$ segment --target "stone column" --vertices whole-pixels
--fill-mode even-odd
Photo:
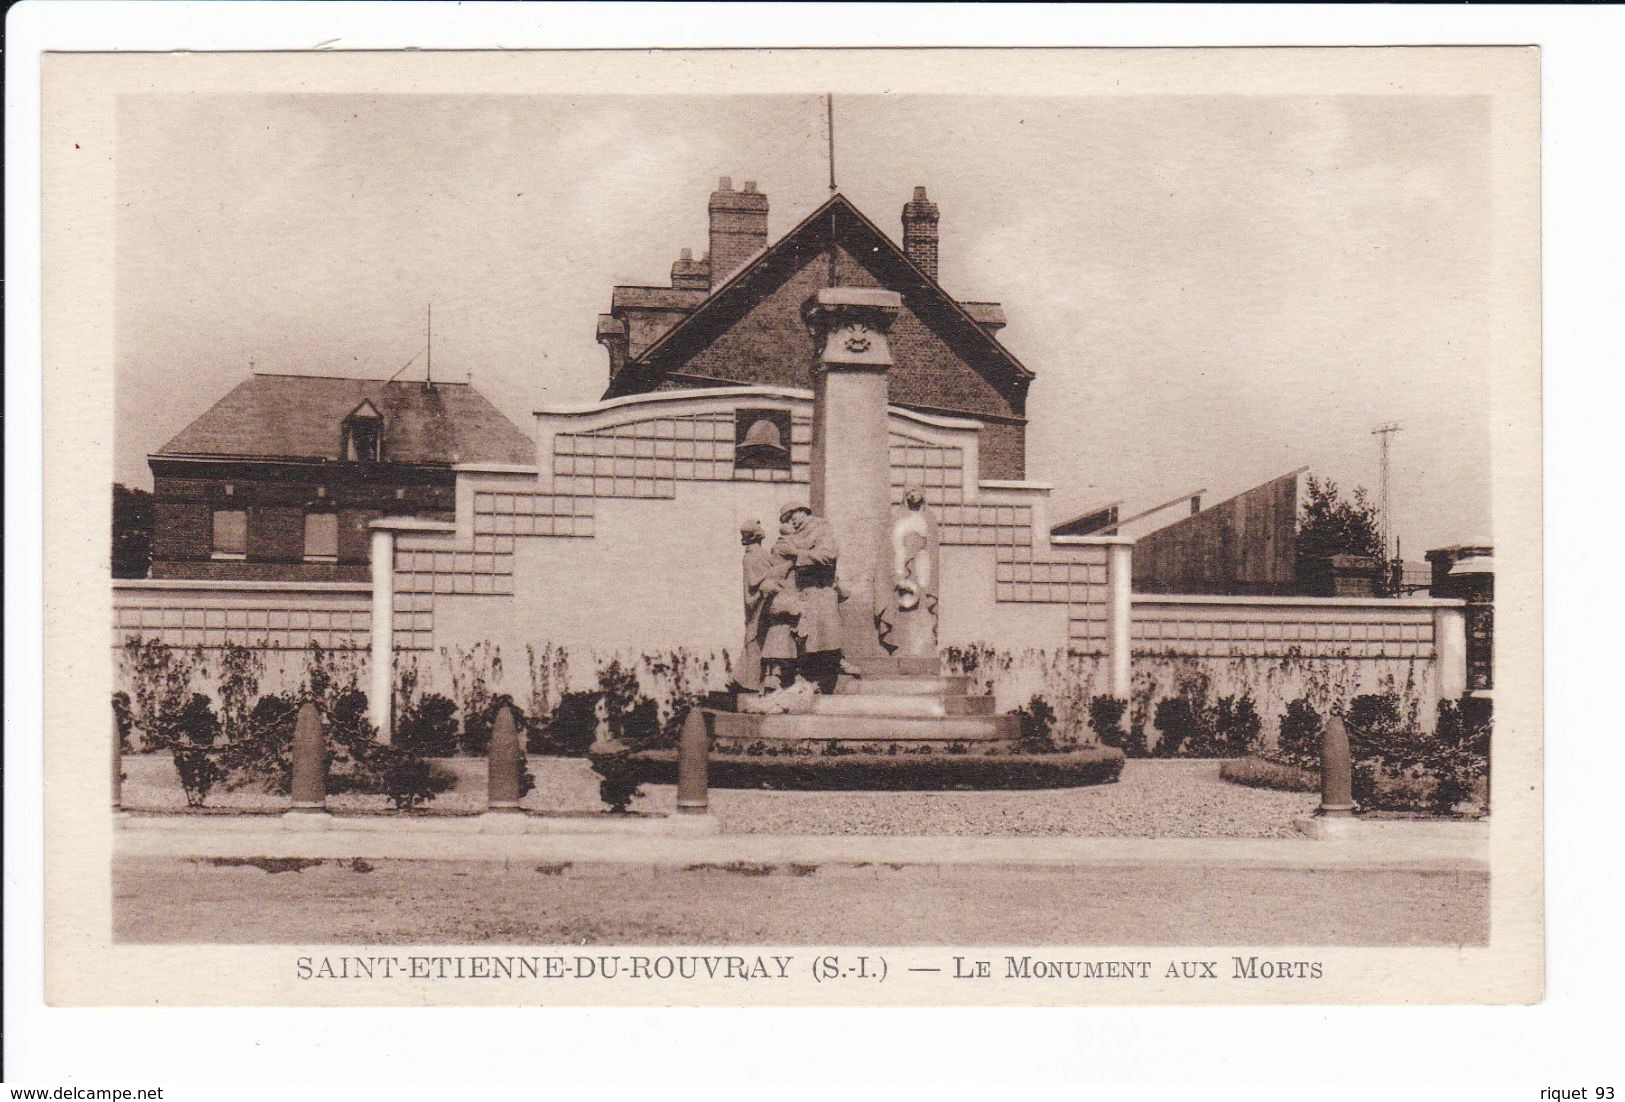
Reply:
[[[1126,541],[1107,545],[1107,631],[1106,646],[1108,659],[1110,695],[1126,701],[1132,697],[1131,629],[1132,625],[1132,542]]]
[[[1457,700],[1464,694],[1467,688],[1465,614],[1461,607],[1437,607],[1434,611],[1435,662],[1438,694],[1440,699]]]
[[[886,335],[902,304],[896,292],[866,288],[832,288],[820,291],[804,304],[803,312],[819,356],[814,368],[814,431],[810,478],[810,508],[830,522],[839,543],[838,577],[849,598],[840,604],[845,658],[858,662],[883,655],[875,626],[877,568],[884,553],[891,506],[888,421],[888,371],[893,362]]]
[[[374,525],[371,535],[371,601],[369,718],[377,728],[379,741],[388,745],[392,739],[393,673],[394,531]]]

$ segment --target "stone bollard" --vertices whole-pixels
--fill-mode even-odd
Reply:
[[[117,714],[115,713],[113,720],[111,755],[111,807],[116,814],[122,810],[121,788],[122,784],[121,739]]]
[[[290,810],[294,812],[325,812],[326,782],[326,746],[322,724],[315,704],[307,700],[300,708],[292,744],[292,774]]]
[[[676,809],[679,814],[703,815],[708,813],[708,767],[709,733],[705,716],[699,707],[692,707],[682,727],[678,756],[678,771]]]
[[[519,812],[521,777],[523,765],[516,725],[511,707],[502,707],[497,714],[488,748],[488,812]]]
[[[1322,743],[1322,800],[1316,814],[1321,817],[1351,817],[1354,811],[1352,792],[1352,768],[1348,734],[1342,716],[1332,715],[1323,728]]]

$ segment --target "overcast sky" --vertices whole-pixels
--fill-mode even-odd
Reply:
[[[1122,497],[1128,512],[1203,486],[1211,501],[1302,465],[1347,485],[1377,486],[1376,423],[1402,421],[1394,446],[1393,520],[1407,555],[1489,534],[1486,348],[1490,208],[1488,102],[1474,97],[1107,97],[1027,99],[855,96],[835,99],[839,189],[894,238],[912,186],[924,184],[941,207],[941,282],[956,297],[1004,302],[1010,325],[999,338],[1037,374],[1029,405],[1028,478],[1054,483],[1057,518]],[[596,400],[607,381],[607,357],[592,335],[615,283],[664,284],[680,247],[706,251],[706,198],[720,176],[755,180],[771,201],[770,237],[776,240],[828,195],[822,97],[552,97],[128,96],[118,115],[118,478],[150,487],[145,458],[256,367],[260,370],[387,377],[422,349],[425,304],[433,301],[435,376],[472,381],[527,431],[537,404]]]

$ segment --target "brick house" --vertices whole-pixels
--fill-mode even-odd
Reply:
[[[748,180],[738,192],[725,177],[709,200],[709,253],[697,260],[685,249],[672,267],[669,286],[616,286],[609,313],[598,316],[597,341],[608,349],[610,379],[604,399],[661,391],[744,385],[810,388],[814,349],[800,310],[811,294],[825,286],[876,287],[899,292],[903,305],[889,337],[896,363],[890,374],[891,402],[901,408],[976,420],[981,426],[982,478],[1016,480],[1025,478],[1026,399],[1034,374],[996,340],[1006,320],[1000,303],[955,301],[937,282],[939,210],[920,187],[902,210],[901,246],[837,193],[772,246],[768,246],[768,199]]]
[[[533,464],[534,442],[468,383],[386,382],[352,378],[256,374],[238,385],[148,459],[154,480],[152,578],[284,581],[365,581],[369,575],[369,524],[384,514],[452,521],[455,507],[455,464]]]

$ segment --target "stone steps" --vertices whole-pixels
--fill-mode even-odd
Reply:
[[[1020,735],[1019,719],[1014,715],[952,715],[874,716],[812,713],[763,715],[714,712],[713,736],[719,740],[841,742],[964,742],[1015,741]]]
[[[890,696],[914,695],[931,696],[968,696],[973,680],[967,676],[952,675],[930,676],[902,676],[877,675],[860,678],[841,677],[835,693]]]
[[[850,693],[814,697],[811,714],[878,717],[932,717],[993,715],[995,699],[990,695],[980,696],[908,693],[902,694]]]
[[[936,676],[941,673],[940,657],[912,657],[888,655],[856,659],[856,664],[863,673],[864,679],[887,677]]]

